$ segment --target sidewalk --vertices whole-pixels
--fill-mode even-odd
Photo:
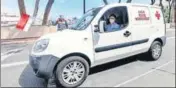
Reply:
[[[12,44],[19,44],[28,43],[32,43],[36,41],[39,37],[35,37],[33,38],[23,38],[19,39],[21,38],[15,39],[1,39],[1,45]]]

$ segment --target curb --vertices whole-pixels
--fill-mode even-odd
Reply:
[[[14,41],[12,42],[1,42],[1,45],[13,44],[17,44],[28,43],[32,43],[36,41],[20,41],[16,42],[18,41]]]
[[[15,44],[28,43],[32,43],[36,41],[39,37],[34,37],[32,38],[23,38],[9,39],[1,39],[1,45],[11,44]]]

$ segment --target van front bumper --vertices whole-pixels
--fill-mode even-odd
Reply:
[[[36,56],[30,55],[29,58],[30,64],[33,69],[33,70],[37,77],[48,79],[49,78],[53,75],[54,68],[56,65],[59,59],[60,58],[58,58],[54,56],[50,55]]]

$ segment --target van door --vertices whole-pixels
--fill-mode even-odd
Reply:
[[[166,34],[165,29],[165,23],[162,12],[161,8],[157,7],[151,7],[150,10],[152,21],[152,27],[151,25],[152,30],[151,35],[154,35],[158,37],[161,36],[159,37],[165,36],[165,32]]]
[[[128,24],[128,13],[127,8],[126,6],[122,6],[120,7],[114,7],[109,9],[107,8],[102,8],[105,9],[101,11],[104,11],[99,13],[101,14],[98,14],[100,18],[96,18],[97,20],[94,25],[97,23],[100,25],[100,21],[104,21],[107,23],[104,25],[109,25],[107,21],[109,21],[109,16],[112,14],[116,15],[116,23],[121,26],[121,28],[114,31],[106,31],[106,26],[105,28],[104,26],[102,30],[100,26],[99,28],[101,30],[105,31],[103,32],[94,32],[93,39],[94,37],[94,43],[95,55],[95,59],[97,63],[94,64],[97,64],[112,61],[119,58],[117,58],[118,55],[120,59],[121,58],[128,55],[128,54],[131,50],[131,32],[130,28]],[[116,58],[111,58],[114,57]],[[108,10],[105,10],[106,9]]]
[[[131,11],[132,20],[131,18],[132,22],[132,40],[133,46],[132,51],[138,53],[144,52],[148,49],[149,45],[149,40],[151,33],[152,29],[151,28],[151,19],[149,9],[147,6],[144,6],[132,5],[130,12]]]

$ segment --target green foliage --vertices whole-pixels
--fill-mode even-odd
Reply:
[[[165,7],[163,11],[164,11],[164,17],[166,22],[168,23],[169,15],[169,7],[167,7],[169,6]]]

